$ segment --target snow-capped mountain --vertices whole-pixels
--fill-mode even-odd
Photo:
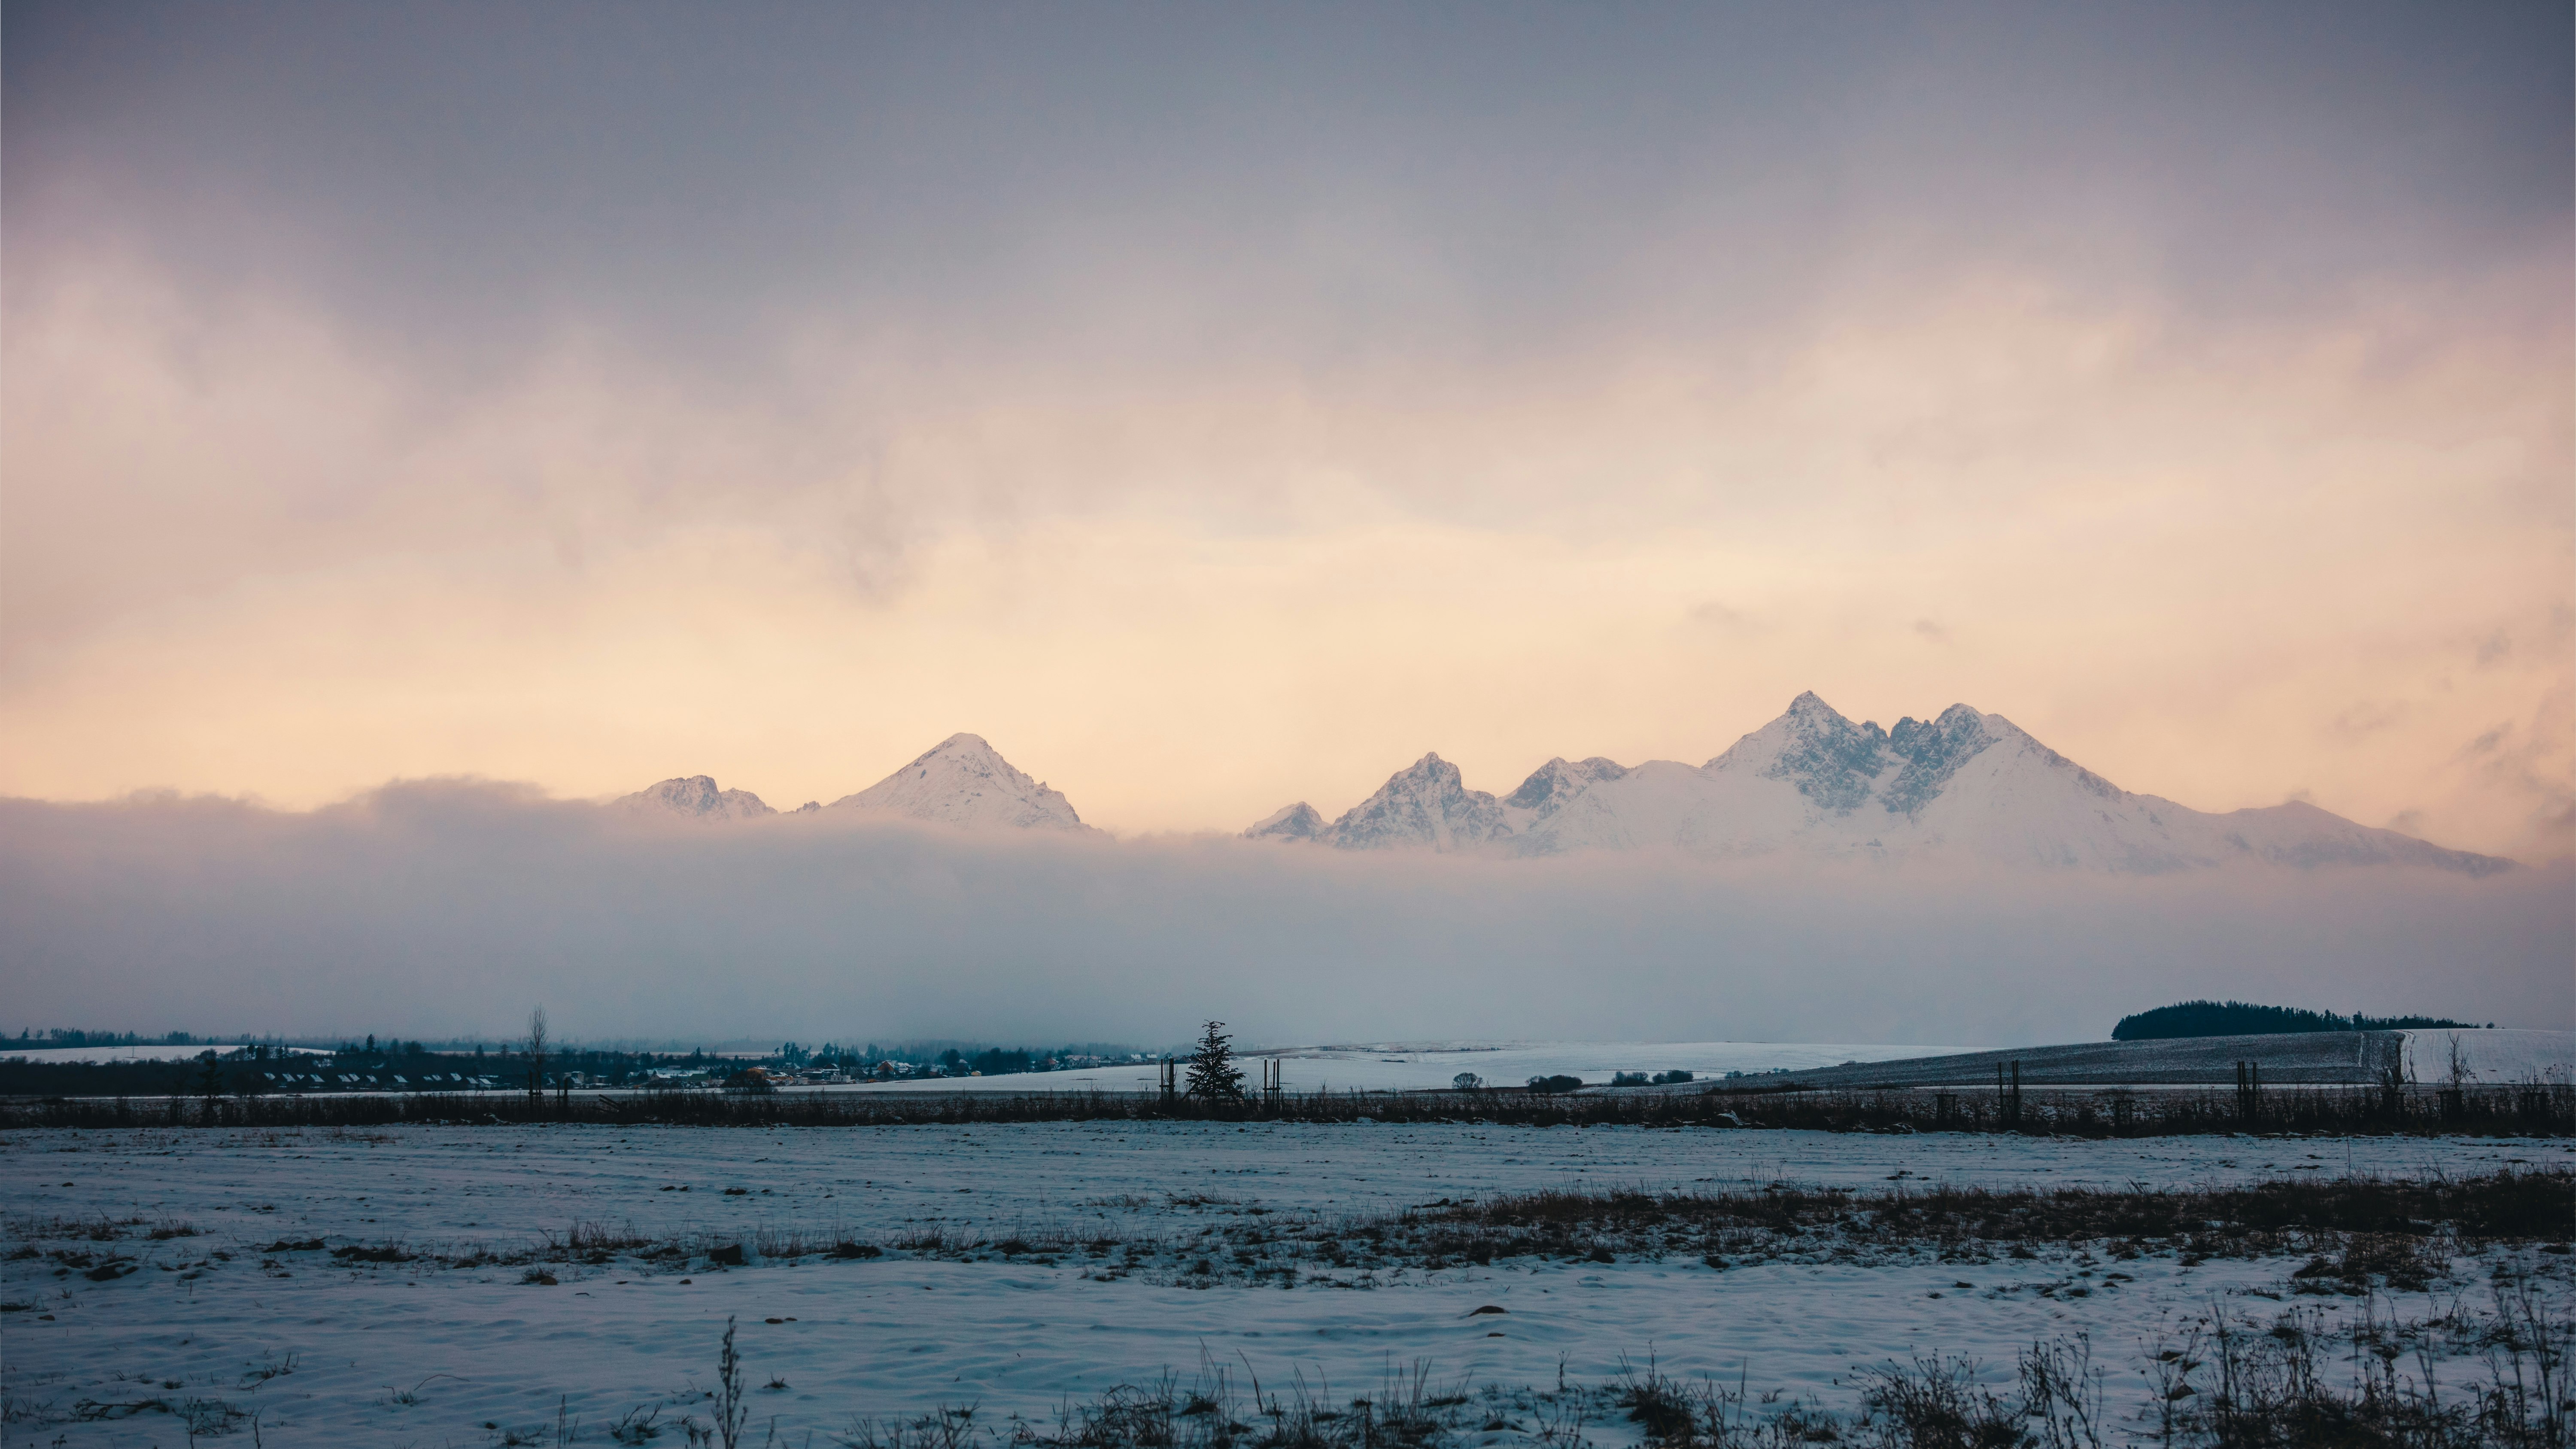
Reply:
[[[1015,768],[978,735],[959,732],[869,788],[831,803],[829,808],[883,811],[915,819],[971,827],[1000,826],[1089,830],[1065,796]]]
[[[1394,776],[1376,793],[1314,836],[1321,843],[1344,849],[1427,848],[1440,851],[1476,849],[1508,838],[1513,831],[1492,794],[1464,789],[1459,769],[1433,752]]]
[[[1466,789],[1456,767],[1432,754],[1399,772],[1368,800],[1322,828],[1293,828],[1294,806],[1247,832],[1353,849],[1420,849],[1533,855],[1662,847],[1721,857],[1798,850],[1841,856],[1946,856],[2018,864],[2151,873],[2255,860],[2299,866],[2341,863],[2405,864],[2478,875],[2509,868],[2507,861],[2437,847],[2394,831],[2365,827],[2304,803],[2208,814],[2154,796],[2129,793],[2049,749],[2006,719],[1955,704],[1931,722],[1903,718],[1892,730],[1850,720],[1807,692],[1782,715],[1701,766],[1654,760],[1629,769],[1602,758],[1548,761],[1507,798]]]
[[[741,820],[775,815],[776,811],[751,792],[740,790],[721,790],[710,776],[670,778],[641,791],[619,798],[611,804],[635,813],[664,813],[691,818],[711,820]]]

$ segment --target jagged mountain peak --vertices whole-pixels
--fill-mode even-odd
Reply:
[[[1763,740],[1769,757],[1757,770],[1765,778],[1787,781],[1824,811],[1847,814],[1869,798],[1885,768],[1886,732],[1873,721],[1855,724],[1811,691],[1802,693],[1773,725],[1746,737],[1746,741]]]
[[[971,827],[994,826],[1088,830],[1064,795],[1014,767],[980,735],[962,732],[952,735],[873,786],[832,803],[831,807],[885,811],[915,819]]]
[[[1395,774],[1377,792],[1314,836],[1321,843],[1347,849],[1427,848],[1438,852],[1478,848],[1512,833],[1503,811],[1491,793],[1465,790],[1459,768],[1432,752]]]
[[[778,813],[753,793],[741,790],[721,790],[710,775],[669,778],[638,792],[620,798],[612,803],[635,813],[657,813],[702,820],[736,820],[763,817]]]

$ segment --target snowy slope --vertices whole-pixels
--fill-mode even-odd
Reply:
[[[751,792],[740,790],[720,790],[712,777],[702,776],[668,779],[612,802],[614,806],[639,814],[663,814],[707,820],[742,820],[774,815],[776,811]]]
[[[2576,1083],[2576,1032],[2520,1029],[2428,1029],[2403,1032],[2406,1067],[2418,1082],[2449,1082],[2456,1048],[2458,1070],[2463,1080],[2488,1084],[2543,1082]]]
[[[869,788],[833,802],[830,808],[881,811],[914,819],[968,827],[1010,827],[1088,830],[1065,796],[1015,768],[978,735],[959,732]]]
[[[1605,759],[1550,760],[1505,799],[1466,789],[1455,767],[1429,754],[1314,839],[1341,848],[1484,851],[1523,855],[1665,848],[1718,857],[1798,851],[1845,857],[1947,857],[2003,864],[2124,872],[2163,872],[2259,861],[2282,865],[2383,864],[2483,875],[2511,867],[2507,861],[2439,848],[2395,831],[2365,827],[2304,803],[2212,814],[2126,791],[2050,749],[2007,719],[1957,703],[1931,721],[1903,719],[1891,730],[1848,719],[1808,692],[1775,719],[1700,767],[1658,760],[1627,769]]]

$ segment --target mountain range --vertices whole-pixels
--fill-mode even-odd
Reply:
[[[978,735],[959,732],[875,784],[825,805],[811,801],[792,812],[866,811],[969,828],[1002,827],[1089,831],[1065,796],[1015,768]],[[673,778],[611,802],[613,807],[646,814],[665,813],[707,820],[743,820],[780,814],[752,792],[719,789],[711,777]]]
[[[1717,858],[1802,853],[1851,858],[1961,858],[1991,863],[2123,873],[2155,873],[2259,862],[2301,867],[2334,864],[2400,865],[2481,877],[2513,866],[2503,859],[2442,848],[2393,830],[2366,827],[2302,802],[2213,814],[2121,788],[2050,749],[2005,718],[1957,703],[1930,721],[1852,722],[1811,692],[1705,764],[1549,759],[1506,797],[1466,788],[1459,769],[1433,752],[1391,776],[1375,794],[1332,820],[1301,800],[1243,830],[1248,839],[1322,848],[1532,856],[1661,848]],[[959,733],[868,789],[812,810],[875,810],[959,826],[1089,830],[1063,795],[1014,768],[978,736]],[[746,791],[722,790],[705,776],[670,780],[616,802],[628,809],[742,820],[777,813]]]

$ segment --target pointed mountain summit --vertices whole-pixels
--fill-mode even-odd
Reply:
[[[612,806],[643,814],[667,813],[675,816],[707,820],[742,820],[775,815],[776,811],[751,792],[740,790],[721,790],[710,776],[671,778],[612,802]]]
[[[1242,838],[1298,841],[1311,840],[1325,828],[1324,818],[1307,802],[1299,801],[1265,817],[1242,832]]]
[[[1314,836],[1322,843],[1344,849],[1387,849],[1426,848],[1438,851],[1470,850],[1511,835],[1511,828],[1500,805],[1490,793],[1464,789],[1459,769],[1434,752],[1392,776],[1379,791]]]
[[[1461,850],[1537,856],[1597,850],[1673,849],[1712,857],[1799,852],[1841,857],[1964,859],[2006,865],[2148,873],[2262,862],[2297,867],[2348,863],[2423,867],[2476,876],[2511,868],[2512,862],[2441,848],[2396,832],[2365,827],[2302,803],[2213,814],[2124,790],[2037,741],[2006,718],[1956,703],[1929,721],[1902,718],[1893,729],[1848,719],[1812,692],[1702,766],[1655,760],[1630,768],[1596,757],[1577,764],[1551,759],[1504,800],[1465,788],[1456,768],[1430,754],[1313,839],[1339,848]]]
[[[1089,831],[1065,796],[1018,770],[978,735],[959,732],[869,788],[831,803],[829,808],[882,811],[915,819],[968,827],[1008,826]]]

